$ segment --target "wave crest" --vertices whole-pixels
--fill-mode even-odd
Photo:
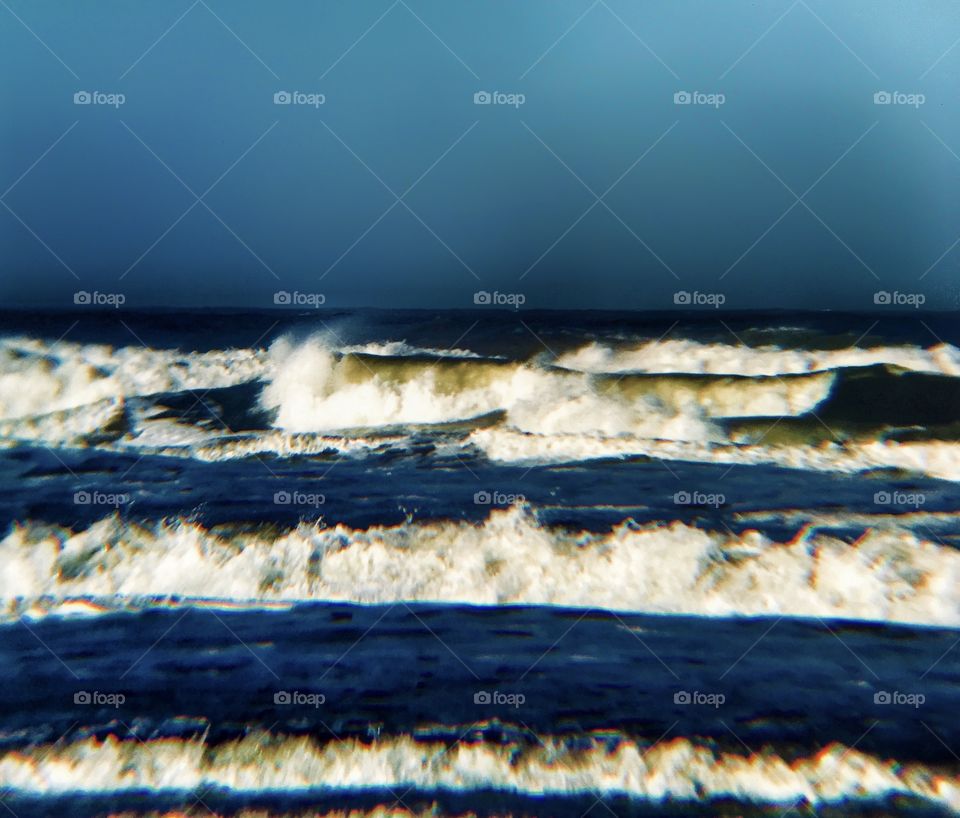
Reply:
[[[81,344],[63,341],[51,343],[27,338],[2,338],[0,342],[0,419],[12,419],[47,414],[110,400],[116,402],[128,397],[176,391],[230,386],[246,382],[262,376],[266,357],[262,350],[245,349],[182,353],[175,350],[159,350],[138,346],[115,347],[107,344]]]
[[[913,371],[960,377],[960,350],[950,344],[938,344],[926,349],[915,346],[881,346],[869,348],[853,347],[825,350],[783,349],[776,346],[750,346],[715,343],[703,343],[686,339],[664,339],[628,346],[616,346],[594,342],[559,357],[557,365],[573,370],[595,373],[617,373],[630,372],[762,376],[800,374],[844,368],[889,364]]]
[[[0,784],[21,792],[47,794],[152,790],[193,791],[217,788],[241,792],[329,789],[343,791],[377,788],[466,791],[490,789],[527,794],[622,794],[653,801],[732,797],[755,803],[816,804],[905,793],[960,810],[960,778],[955,773],[881,759],[839,744],[827,745],[819,753],[789,761],[772,751],[747,755],[719,751],[692,738],[676,738],[649,746],[621,738],[612,747],[609,739],[588,738],[575,748],[558,737],[540,736],[537,744],[460,741],[454,745],[404,736],[383,737],[371,743],[349,740],[320,743],[310,738],[257,733],[221,745],[209,745],[202,739],[88,739],[8,753],[0,759]]]
[[[750,529],[739,535],[707,531],[679,522],[639,526],[628,520],[605,535],[542,527],[526,507],[494,511],[482,525],[456,521],[414,522],[363,529],[305,524],[269,539],[250,532],[221,537],[185,520],[135,528],[112,516],[79,533],[39,524],[15,527],[0,544],[0,591],[11,616],[27,611],[39,599],[38,613],[68,599],[167,597],[259,604],[311,600],[382,604],[409,600],[485,605],[524,604],[715,616],[794,615],[942,625],[960,625],[960,552],[897,529],[870,529],[854,545],[811,529],[783,544]]]
[[[795,415],[812,409],[827,397],[833,384],[833,372],[787,379],[712,378],[675,376],[608,378],[541,365],[536,362],[516,363],[488,360],[430,360],[336,353],[319,337],[297,346],[283,339],[271,347],[271,378],[262,395],[262,405],[276,412],[276,425],[290,432],[301,433],[412,424],[441,424],[503,413],[505,425],[518,431],[544,434],[579,433],[609,436],[632,435],[649,439],[720,440],[721,434],[710,421],[720,417]]]

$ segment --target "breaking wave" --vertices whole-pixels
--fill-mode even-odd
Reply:
[[[485,429],[472,432],[468,440],[492,460],[532,464],[576,462],[597,459],[645,456],[665,461],[685,461],[747,466],[765,464],[805,470],[854,474],[875,469],[892,468],[952,481],[960,481],[960,443],[933,440],[904,442],[884,440],[837,442],[822,440],[811,444],[775,445],[740,445],[728,443],[649,440],[631,436],[609,437],[578,435],[540,435],[520,433],[509,429]]]
[[[368,744],[355,739],[322,743],[311,738],[255,733],[224,744],[208,744],[202,739],[87,739],[11,752],[0,757],[0,784],[17,792],[45,794],[122,792],[127,791],[229,791],[242,792],[331,790],[345,792],[377,788],[464,791],[487,789],[534,795],[561,794],[625,795],[649,801],[711,799],[729,797],[755,803],[823,805],[847,799],[877,798],[896,794],[911,795],[955,810],[960,809],[960,778],[955,771],[879,758],[839,744],[828,745],[815,754],[788,760],[771,749],[748,755],[722,751],[693,738],[677,738],[650,745],[618,737],[585,737],[574,744],[552,736],[538,737],[537,744],[514,740],[502,743],[463,740],[453,744],[401,735],[380,738]]]
[[[616,347],[600,343],[592,343],[560,356],[557,361],[558,366],[580,371],[598,373],[644,372],[649,373],[688,373],[766,376],[798,374],[844,368],[889,364],[913,371],[960,377],[960,350],[950,344],[939,344],[926,349],[915,346],[882,346],[870,348],[852,347],[827,350],[783,349],[776,346],[750,346],[699,342],[682,339],[666,339]]]
[[[415,357],[438,358],[471,359],[479,359],[484,357],[472,351],[456,348],[441,349],[429,347],[420,347],[409,344],[405,341],[390,341],[388,342],[374,342],[345,346],[340,351],[346,354],[362,354],[389,357]]]
[[[140,346],[115,347],[107,344],[80,344],[63,341],[52,343],[26,338],[1,338],[0,343],[0,419],[24,418],[111,401],[121,401],[126,397],[168,392],[229,386],[253,380],[263,375],[266,355],[263,350],[246,349],[193,352],[158,350]]]
[[[626,373],[615,376],[580,372],[532,361],[523,363],[472,359],[449,360],[345,354],[331,349],[318,338],[296,345],[280,340],[271,349],[270,377],[261,397],[263,406],[275,412],[275,425],[290,432],[303,433],[390,426],[449,423],[501,413],[504,427],[540,434],[596,433],[607,437],[629,435],[655,439],[708,441],[722,438],[718,420],[820,416],[846,434],[851,428],[924,427],[955,424],[960,403],[960,379],[941,373],[920,372],[888,362],[788,375],[732,375],[677,373]]]
[[[740,534],[706,531],[684,523],[638,525],[629,520],[607,533],[574,532],[541,526],[527,508],[496,510],[481,525],[455,521],[413,522],[363,529],[307,523],[275,536],[252,532],[220,535],[181,519],[144,528],[110,516],[80,532],[43,524],[15,525],[0,544],[0,591],[8,616],[54,614],[65,601],[88,600],[94,605],[113,598],[147,605],[164,604],[163,598],[256,606],[310,600],[374,604],[421,601],[484,605],[525,604],[716,616],[792,615],[955,626],[960,624],[960,552],[895,527],[871,527],[853,544],[806,526],[790,542],[776,542],[752,529]]]
[[[458,435],[461,444],[502,462],[552,462],[641,455],[659,458],[737,464],[768,463],[808,469],[850,472],[889,466],[958,481],[960,474],[960,353],[951,346],[854,348],[822,352],[661,340],[625,350],[590,344],[551,363],[543,358],[514,362],[461,350],[422,349],[402,341],[338,347],[317,335],[298,344],[283,337],[266,350],[248,349],[196,353],[12,339],[0,340],[0,441],[33,441],[62,446],[100,446],[221,461],[260,454],[363,454],[425,427]]]
[[[287,431],[301,433],[418,424],[441,424],[504,413],[510,426],[525,430],[594,432],[611,435],[626,432],[650,437],[709,438],[709,427],[694,413],[685,413],[680,406],[667,404],[654,393],[612,384],[608,395],[597,390],[589,377],[530,364],[485,360],[425,360],[336,353],[318,338],[296,346],[281,340],[271,348],[272,376],[261,397],[262,405],[276,412],[276,425]]]
[[[45,416],[65,410],[111,402],[115,404],[126,398],[192,390],[224,388],[260,379],[268,375],[268,354],[264,349],[229,349],[204,352],[182,352],[175,350],[159,350],[137,345],[82,344],[64,341],[50,342],[22,337],[0,338],[0,420]],[[343,353],[375,356],[477,359],[478,355],[468,350],[420,348],[401,341],[344,346]]]

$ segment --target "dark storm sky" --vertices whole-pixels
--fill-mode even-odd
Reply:
[[[597,0],[283,0],[272,4],[235,0],[5,0],[0,6],[0,295],[5,305],[72,306],[76,291],[123,294],[127,307],[155,305],[270,307],[278,290],[323,294],[328,306],[469,307],[477,290],[522,294],[528,307],[672,308],[676,291],[723,294],[726,308],[874,308],[875,291],[923,294],[926,308],[955,308],[960,264],[960,6],[953,1],[779,0],[764,2]],[[280,91],[325,95],[322,105],[274,103]],[[524,95],[522,104],[474,104],[480,91]],[[701,92],[691,104],[675,104],[677,92]],[[74,104],[77,92],[101,93],[91,104]],[[900,92],[890,104],[874,104],[877,92]]]

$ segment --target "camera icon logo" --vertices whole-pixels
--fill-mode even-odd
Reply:
[[[274,105],[290,105],[292,102],[292,96],[290,92],[286,91],[279,91],[274,93],[273,98]]]
[[[879,491],[874,494],[874,504],[886,505],[890,504],[892,499],[890,493],[885,491]]]
[[[686,91],[679,91],[673,94],[674,105],[688,105],[692,103],[692,96],[690,92]]]
[[[276,291],[273,296],[273,303],[277,305],[290,305],[292,301],[291,293],[287,291]]]
[[[686,691],[679,691],[674,694],[673,700],[675,704],[682,705],[686,705],[691,703],[691,694]]]
[[[492,93],[485,91],[479,91],[474,94],[474,105],[488,105],[492,104]]]
[[[492,303],[492,297],[490,292],[486,291],[476,291],[473,296],[473,302],[477,305],[488,305]]]
[[[678,291],[673,294],[673,303],[679,305],[690,305],[692,300],[691,295],[688,291]]]
[[[874,694],[874,703],[883,705],[891,703],[892,698],[890,693],[886,691],[879,691]]]
[[[286,691],[277,691],[274,695],[274,703],[277,705],[286,705],[291,703],[291,694]]]
[[[73,699],[75,704],[82,705],[86,705],[91,703],[91,694],[86,691],[79,691],[74,693]]]
[[[889,305],[892,301],[892,297],[889,291],[879,291],[874,293],[873,300],[876,305]]]
[[[276,505],[289,505],[293,501],[290,492],[284,491],[279,491],[274,494],[273,500]]]
[[[892,104],[892,94],[887,91],[879,91],[873,94],[874,105],[888,105]]]
[[[89,505],[91,502],[91,496],[89,492],[85,491],[76,491],[73,496],[73,502],[77,505]]]
[[[476,505],[489,505],[492,501],[492,497],[491,493],[485,490],[482,490],[475,493],[473,498]]]
[[[486,704],[490,704],[492,700],[491,694],[486,691],[479,691],[474,694],[474,703],[482,705]]]
[[[691,502],[691,496],[689,492],[685,491],[677,491],[673,496],[673,500],[675,504],[680,505],[689,505]]]
[[[89,305],[92,299],[91,294],[87,291],[76,291],[73,297],[74,304],[83,305]]]
[[[74,93],[73,98],[74,105],[88,105],[92,103],[92,96],[90,92],[86,91],[79,91]]]

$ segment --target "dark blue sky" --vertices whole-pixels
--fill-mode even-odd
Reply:
[[[328,306],[470,307],[476,291],[520,293],[531,307],[671,309],[676,291],[723,294],[726,308],[873,308],[876,291],[923,294],[926,308],[956,308],[960,266],[960,7],[953,1],[641,2],[634,0],[287,0],[272,4],[233,0],[96,0],[5,0],[0,6],[0,265],[0,295],[5,305],[72,306],[76,291],[123,294],[127,305],[273,306],[275,291],[322,293]],[[291,104],[274,104],[277,92],[301,92]],[[477,92],[501,92],[490,104],[475,104]]]

